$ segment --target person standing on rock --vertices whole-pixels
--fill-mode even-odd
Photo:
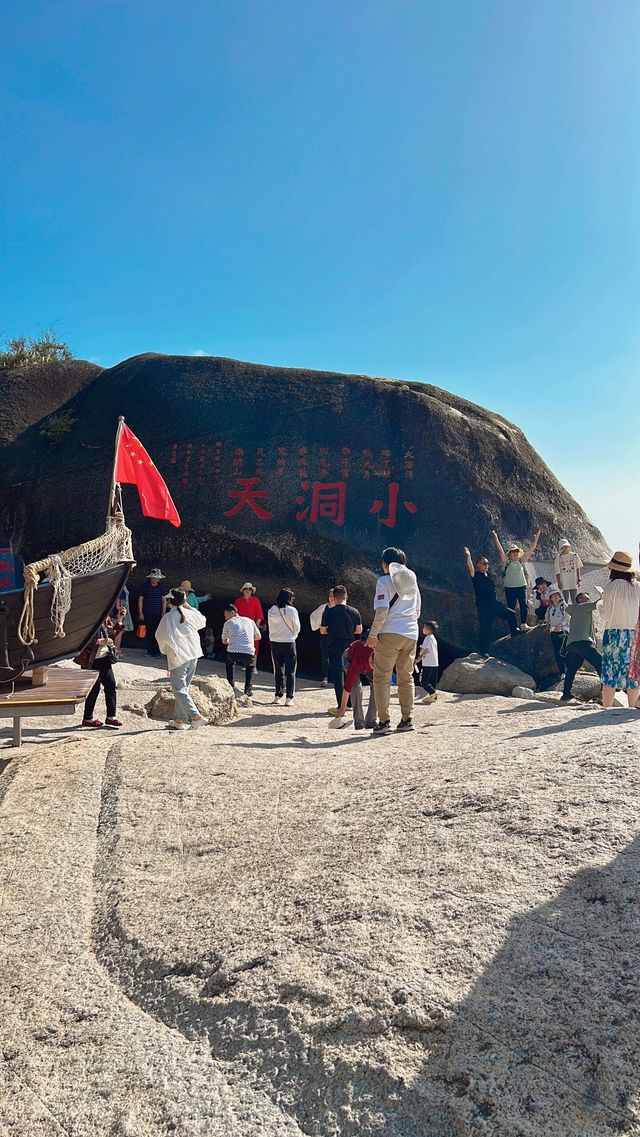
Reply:
[[[564,651],[569,627],[570,617],[566,607],[562,592],[559,588],[551,588],[550,595],[550,604],[545,613],[545,622],[546,630],[550,635],[556,663],[560,676],[565,673],[565,664]]]
[[[391,677],[395,668],[402,719],[396,728],[398,732],[413,731],[414,727],[412,718],[415,693],[413,678],[413,667],[419,630],[418,620],[421,607],[421,598],[415,573],[407,567],[407,557],[403,550],[390,546],[381,553],[382,576],[377,580],[374,597],[374,619],[366,645],[374,649],[373,682],[378,718],[373,734],[379,736],[392,733],[389,715]]]
[[[577,592],[581,583],[581,573],[583,566],[580,556],[574,551],[572,551],[570,542],[564,536],[559,543],[559,550],[554,562],[554,570],[558,587],[562,590],[564,598],[567,603],[575,603]]]
[[[159,568],[154,568],[149,574],[142,587],[138,600],[138,614],[139,622],[145,626],[145,646],[147,655],[158,658],[160,654],[156,638],[156,632],[165,611],[165,602],[160,582],[166,578]]]
[[[296,640],[300,632],[300,619],[297,609],[292,605],[295,597],[291,589],[285,588],[280,590],[275,603],[268,611],[267,616],[275,680],[275,689],[274,704],[280,704],[284,696],[286,682],[286,696],[285,705],[289,706],[294,702],[296,666],[297,665]]]
[[[325,607],[320,630],[321,635],[327,636],[330,673],[336,697],[336,711],[340,708],[343,689],[343,667],[342,658],[345,651],[353,641],[362,631],[362,620],[359,610],[347,604],[348,596],[347,590],[342,584],[333,588],[334,605]]]
[[[234,603],[235,607],[239,616],[247,618],[254,622],[259,633],[266,628],[266,624],[263,607],[256,594],[255,586],[250,582],[244,582],[239,594]],[[257,666],[261,635],[254,643],[255,666]]]
[[[326,606],[332,609],[335,605],[335,600],[333,594],[333,589],[329,589],[327,602],[320,605],[310,614],[310,624],[312,631],[319,632],[322,624],[322,620]],[[327,687],[329,682],[328,638],[320,634],[321,674],[320,687]]]
[[[603,589],[602,604],[602,615],[604,627],[602,658],[603,707],[608,710],[612,707],[616,689],[626,690],[629,707],[636,708],[639,692],[639,680],[630,675],[631,648],[639,618],[640,600],[640,584],[632,567],[632,557],[624,551],[616,551],[608,566],[610,570],[610,579]]]
[[[204,615],[190,605],[183,589],[174,588],[167,595],[166,600],[168,609],[162,618],[156,632],[156,639],[161,652],[166,655],[171,685],[175,700],[174,717],[167,725],[168,729],[185,731],[205,725],[206,720],[199,712],[188,691],[195,674],[198,660],[203,654],[199,631],[205,627],[206,621]]]
[[[507,622],[512,638],[519,634],[515,612],[508,608],[497,600],[495,582],[489,570],[489,560],[483,556],[476,559],[475,567],[468,547],[464,547],[465,563],[473,584],[479,624],[479,651],[481,655],[488,656],[488,650],[491,640],[492,624],[497,617]]]
[[[530,586],[525,564],[529,560],[536,548],[540,535],[540,529],[534,535],[533,539],[526,551],[516,543],[512,543],[505,552],[496,532],[492,531],[491,535],[496,546],[503,567],[503,576],[507,608],[514,610],[518,604],[521,629],[525,630],[527,626],[528,609],[527,602],[527,591]]]
[[[225,621],[222,631],[222,643],[227,646],[226,667],[226,676],[229,683],[235,692],[235,668],[236,664],[245,669],[245,679],[244,694],[250,699],[252,695],[256,660],[255,644],[260,641],[261,633],[254,620],[239,614],[235,604],[229,604],[225,609]]]
[[[601,676],[602,658],[596,647],[596,634],[594,614],[602,600],[591,602],[588,593],[578,593],[575,603],[567,605],[570,621],[566,649],[566,668],[561,702],[571,701],[573,685],[578,669],[586,659]],[[603,589],[597,589],[601,594]]]

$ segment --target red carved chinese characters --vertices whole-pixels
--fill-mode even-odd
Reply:
[[[337,526],[343,526],[345,522],[346,490],[346,482],[314,482],[311,487],[309,481],[303,481],[300,488],[305,492],[296,497],[296,504],[305,507],[296,513],[296,520],[301,521],[308,519],[310,523],[314,524],[321,520],[326,520]],[[311,488],[311,502],[307,503],[307,493]]]
[[[230,510],[224,512],[224,516],[229,518],[238,514],[247,505],[259,519],[271,519],[274,515],[258,504],[258,499],[267,499],[267,490],[258,489],[261,479],[257,477],[251,478],[238,478],[237,482],[241,489],[228,491],[227,497],[239,499]]]
[[[397,519],[397,510],[400,486],[397,482],[391,482],[388,487],[387,516],[379,518],[381,524],[391,528],[395,527]],[[385,507],[384,502],[380,499],[376,499],[369,511],[372,514],[380,514]],[[417,506],[412,501],[404,500],[402,504],[406,511],[413,514],[417,513]]]

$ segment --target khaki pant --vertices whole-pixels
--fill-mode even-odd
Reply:
[[[402,718],[407,721],[412,715],[414,700],[413,665],[416,649],[416,640],[394,633],[383,633],[378,636],[374,654],[373,683],[379,721],[384,722],[389,719],[390,681],[394,666],[397,674],[398,689]]]

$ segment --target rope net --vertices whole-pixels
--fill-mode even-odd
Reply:
[[[35,631],[35,593],[40,581],[40,575],[44,574],[44,580],[52,585],[51,617],[55,636],[62,639],[65,635],[64,623],[71,606],[72,579],[76,577],[94,574],[123,561],[133,561],[131,532],[121,520],[115,517],[103,535],[91,541],[25,566],[24,571],[24,602],[18,629],[18,636],[22,645],[31,646],[37,642]]]

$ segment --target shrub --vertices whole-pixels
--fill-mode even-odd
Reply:
[[[77,421],[77,416],[71,413],[53,415],[44,426],[40,430],[40,435],[45,438],[53,444],[60,443],[64,437],[68,434]]]
[[[33,364],[44,364],[67,361],[73,358],[70,350],[67,344],[58,340],[53,329],[49,329],[42,333],[39,339],[33,339],[22,336],[5,340],[5,350],[0,352],[0,371]]]

